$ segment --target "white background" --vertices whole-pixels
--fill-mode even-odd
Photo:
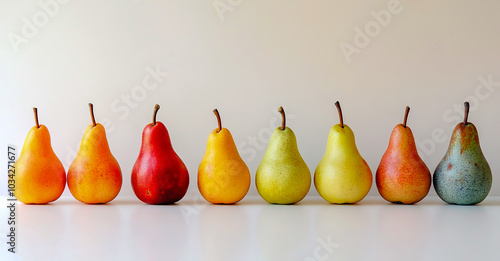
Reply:
[[[497,177],[500,167],[499,110],[500,88],[500,25],[498,1],[402,1],[386,26],[380,26],[372,14],[388,9],[389,1],[352,2],[348,1],[231,1],[221,0],[230,11],[219,12],[212,1],[75,1],[62,5],[49,17],[38,1],[0,1],[0,64],[1,158],[6,159],[6,144],[14,144],[20,150],[29,129],[34,125],[32,107],[38,107],[40,122],[49,128],[54,150],[67,169],[73,159],[84,130],[90,123],[87,102],[94,103],[96,120],[105,124],[111,150],[121,165],[124,181],[120,197],[134,196],[130,184],[130,171],[139,152],[142,130],[151,120],[154,104],[159,103],[161,107],[158,117],[168,128],[175,149],[187,166],[191,175],[190,194],[198,194],[196,183],[197,168],[205,150],[207,136],[217,125],[212,109],[219,108],[224,126],[231,131],[253,177],[267,145],[270,132],[279,125],[278,107],[283,106],[289,116],[288,123],[297,136],[300,151],[312,173],[323,154],[329,129],[339,121],[333,102],[341,100],[345,121],[355,132],[359,150],[369,164],[374,174],[387,145],[392,128],[402,121],[405,105],[412,107],[408,123],[421,147],[420,154],[432,172],[445,153],[453,127],[461,120],[463,101],[470,100],[472,108],[469,119],[478,127],[483,151],[493,170],[494,182],[491,195],[500,195],[500,188]],[[346,59],[341,47],[342,43],[355,46],[356,27],[365,32],[365,26],[373,23],[367,43]],[[158,67],[169,74],[152,91],[140,87],[148,69]],[[497,82],[495,87],[477,89],[481,77]],[[36,24],[38,31],[32,35],[25,35],[26,20]],[[12,44],[13,35],[26,38],[24,43]],[[129,106],[120,99],[130,95],[133,103]],[[252,137],[257,140],[257,146],[247,143]],[[250,195],[257,195],[253,180]],[[374,184],[370,195],[378,195]],[[318,195],[312,186],[309,195]]]

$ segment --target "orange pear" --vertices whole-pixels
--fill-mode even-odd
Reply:
[[[107,140],[105,130],[103,126],[95,121],[93,110],[93,105],[89,102],[92,122],[86,129],[77,155],[69,168],[67,180],[70,191],[75,198],[80,201],[89,204],[93,204],[106,203],[114,199],[118,194],[121,188],[122,182],[122,176],[120,167],[117,161],[111,153]]]
[[[62,164],[55,154],[51,146],[50,134],[47,128],[43,125],[39,125],[37,112],[37,108],[33,108],[36,122],[36,126],[32,127],[25,140],[20,156],[14,165],[13,171],[15,172],[14,180],[15,184],[15,197],[20,201],[26,204],[45,204],[54,201],[60,197],[64,190],[66,183],[66,174]]]

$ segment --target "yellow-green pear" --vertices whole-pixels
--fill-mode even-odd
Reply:
[[[331,129],[328,138],[327,147],[324,156],[317,167],[314,176],[314,184],[319,194],[326,200],[331,203],[342,204],[359,202],[367,195],[372,185],[373,178],[372,173],[368,165],[359,152],[356,145],[354,134],[350,127],[343,123],[343,118],[340,104],[337,100],[335,104],[338,110],[340,120],[340,124],[336,124]]]
[[[285,113],[282,107],[278,108],[282,116],[282,126],[275,129],[271,137],[269,144],[262,161],[259,166],[256,175],[256,183],[257,189],[261,197],[269,203],[282,204],[293,204],[302,200],[307,194],[310,188],[311,182],[311,175],[307,166],[299,152],[295,135],[291,129],[286,126],[286,122]]]

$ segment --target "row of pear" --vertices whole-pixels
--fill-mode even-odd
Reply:
[[[486,198],[492,186],[491,170],[480,148],[478,134],[474,125],[468,121],[469,103],[465,102],[464,121],[457,124],[453,132],[448,152],[436,168],[433,176],[418,154],[412,132],[406,124],[410,108],[406,107],[404,121],[393,129],[387,149],[382,158],[375,175],[377,188],[381,196],[389,202],[407,204],[413,204],[423,199],[428,194],[432,182],[439,197],[447,203],[465,205],[477,204]],[[44,204],[57,200],[61,195],[67,183],[70,192],[77,200],[89,204],[108,203],[117,196],[122,187],[122,173],[118,163],[110,151],[103,125],[95,122],[93,105],[89,103],[92,123],[86,128],[79,150],[66,175],[64,167],[53,151],[50,142],[50,134],[45,126],[39,124],[37,111],[34,107],[35,125],[28,133],[19,158],[9,171],[9,184],[14,188],[13,193],[18,200],[27,204]],[[168,131],[162,122],[156,120],[160,105],[155,105],[152,122],[143,129],[141,148],[131,174],[131,182],[134,193],[142,201],[148,204],[172,204],[182,199],[186,193],[190,182],[187,168],[172,147]],[[368,165],[357,150],[353,132],[344,122],[339,101],[336,104],[340,122],[332,127],[329,134],[326,152],[314,171],[314,185],[319,194],[330,203],[349,204],[361,201],[372,187],[373,175]],[[309,191],[312,181],[309,169],[298,151],[294,133],[286,124],[285,110],[281,107],[282,124],[274,130],[263,159],[256,172],[255,182],[259,195],[270,204],[293,204],[302,200]],[[198,188],[202,196],[208,201],[215,204],[233,204],[243,199],[249,190],[251,179],[248,167],[239,155],[231,134],[222,124],[219,112],[215,109],[218,125],[209,135],[205,154],[198,168]]]

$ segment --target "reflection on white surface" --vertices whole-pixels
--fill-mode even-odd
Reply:
[[[261,256],[258,260],[301,260],[313,252],[315,241],[311,239],[311,231],[310,212],[305,209],[300,204],[294,205],[273,205],[265,203],[261,203],[259,207],[255,225],[257,234],[256,245],[260,250]]]
[[[314,218],[313,227],[317,237],[322,238],[326,238],[330,237],[333,242],[338,245],[330,255],[332,257],[326,260],[367,260],[373,258],[370,254],[373,250],[373,244],[371,236],[374,232],[374,210],[368,207],[360,205],[332,205],[326,203],[314,211]],[[364,246],[364,249],[360,250],[360,246]]]
[[[477,256],[484,256],[495,257],[494,260],[500,260],[500,218],[498,211],[500,205],[496,205],[495,209],[483,207],[470,206],[442,205],[437,207],[433,217],[431,244],[431,251],[436,254],[433,258],[443,260],[449,256],[455,256],[465,260],[479,260]]]
[[[67,231],[69,227],[68,222],[69,220],[65,217],[64,212],[57,204],[39,205],[24,205],[18,201],[17,224],[18,233],[17,237],[18,243],[18,255],[24,257],[21,259],[32,260],[53,260],[60,259],[60,249],[68,248],[67,244],[71,234]]]
[[[167,258],[169,260],[183,260],[184,254],[188,247],[188,228],[184,220],[178,205],[158,206],[151,206],[143,203],[133,209],[131,216],[128,223],[128,227],[130,233],[126,240],[129,244],[129,248],[133,260],[159,260]]]
[[[417,205],[409,205],[386,203],[387,205],[383,208],[379,208],[376,217],[376,229],[374,241],[376,248],[376,256],[378,260],[428,260],[428,244],[432,230],[427,209]]]
[[[249,231],[250,227],[248,218],[243,207],[239,205],[209,205],[201,210],[198,221],[198,231],[199,235],[198,239],[201,246],[200,255],[206,260],[214,261],[227,260],[244,260],[244,257],[248,256],[248,249],[250,242],[249,236],[251,231]]]
[[[71,253],[70,258],[79,258],[83,260],[92,260],[97,258],[110,259],[115,255],[107,249],[117,249],[121,243],[120,242],[124,235],[121,227],[124,227],[123,218],[120,214],[117,206],[113,205],[91,205],[79,204],[71,209],[67,222],[66,230],[68,236],[66,240],[69,248],[68,254]]]
[[[159,206],[147,205],[135,199],[118,199],[107,205],[85,205],[71,198],[63,198],[50,205],[19,205],[18,216],[18,260],[288,260],[307,261],[324,260],[498,260],[500,241],[500,198],[489,197],[483,204],[475,206],[460,206],[448,205],[436,198],[428,198],[416,205],[401,205],[391,204],[378,197],[370,197],[355,205],[332,205],[318,197],[309,197],[296,205],[271,205],[257,197],[248,197],[236,205],[213,205],[188,198],[175,205]],[[6,260],[14,260],[10,254]]]

